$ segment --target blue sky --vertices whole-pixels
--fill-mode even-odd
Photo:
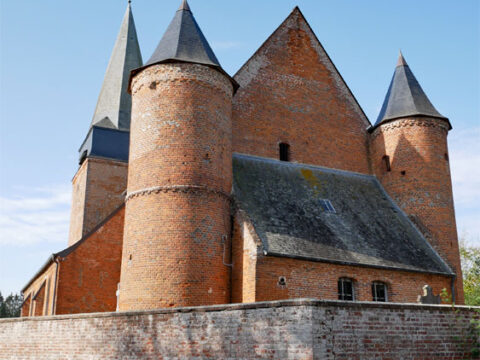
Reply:
[[[67,246],[70,197],[70,182],[77,169],[77,151],[87,132],[109,58],[126,6],[126,0],[77,1],[69,0],[1,0],[0,62],[0,291],[7,293],[19,290],[46,260],[49,255]],[[365,0],[361,1],[347,0],[245,0],[241,1],[215,0],[188,0],[196,18],[226,71],[233,75],[294,8],[298,5],[371,121],[375,121],[389,84],[400,49],[429,98],[439,111],[450,119],[454,127],[449,136],[450,153],[458,229],[472,243],[480,245],[480,67],[480,2],[476,0],[449,1],[439,0]],[[149,58],[179,5],[180,0],[133,0],[133,10],[144,61]]]

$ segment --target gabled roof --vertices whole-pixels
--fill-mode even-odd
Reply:
[[[183,62],[206,65],[219,71],[230,79],[236,91],[238,84],[224,71],[208,42],[195,19],[191,10],[186,0],[182,0],[182,3],[171,22],[153,54],[143,67],[136,69],[132,72],[132,76],[145,68],[156,64],[174,62]]]
[[[234,189],[235,200],[240,208],[247,213],[261,241],[266,255],[289,257],[315,261],[449,275],[453,275],[451,270],[435,251],[424,237],[402,211],[388,196],[376,178],[372,176],[314,166],[305,165],[235,154],[233,159]],[[328,211],[326,200],[330,200],[334,212]]]
[[[424,92],[404,58],[402,54],[400,53],[396,68],[382,107],[376,122],[375,126],[387,121],[399,118],[411,116],[424,116],[442,119],[448,121],[448,119],[439,113],[432,104]]]
[[[142,66],[142,58],[140,50],[134,21],[130,5],[129,3],[127,8],[107,69],[91,125],[122,130],[130,130],[131,106],[131,95],[127,93],[127,87],[131,70]]]

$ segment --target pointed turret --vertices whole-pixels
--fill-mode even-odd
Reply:
[[[414,116],[425,116],[442,119],[448,121],[448,119],[439,113],[431,103],[412,72],[400,51],[399,57],[394,74],[381,110],[375,125],[376,126],[383,122],[399,118]]]
[[[142,66],[142,59],[130,3],[129,3],[110,59],[91,125],[122,130],[129,130],[130,126],[131,106],[131,96],[127,92],[128,81],[131,70]]]
[[[180,6],[153,54],[144,66],[132,72],[132,76],[145,68],[156,64],[176,62],[184,62],[205,65],[216,69],[229,78],[234,86],[234,90],[238,88],[238,84],[224,71],[208,42],[201,30],[194,17],[187,0],[183,0]]]

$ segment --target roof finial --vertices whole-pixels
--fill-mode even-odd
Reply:
[[[407,64],[405,59],[404,58],[402,53],[400,49],[399,52],[399,56],[398,61],[396,66],[398,67],[399,66],[408,66],[408,64]]]
[[[187,0],[182,0],[182,2],[180,8],[177,10],[183,10],[190,11],[190,8],[188,4]]]
[[[131,6],[131,0],[128,0],[128,6]]]

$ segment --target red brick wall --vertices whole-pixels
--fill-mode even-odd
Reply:
[[[266,301],[306,297],[330,300],[338,300],[338,294],[337,284],[339,278],[346,277],[354,280],[356,300],[361,301],[372,301],[371,283],[375,281],[387,283],[388,302],[416,303],[418,295],[423,295],[422,288],[427,284],[432,287],[436,296],[445,288],[450,294],[451,284],[451,278],[445,276],[362,267],[340,265],[269,256],[261,256],[257,258],[256,279],[256,288],[255,301]],[[283,286],[278,285],[278,281],[281,276],[285,277],[287,285]]]
[[[473,309],[464,307],[454,309],[450,306],[431,306],[313,301],[309,300],[292,300],[279,302],[180,309],[164,309],[156,311],[74,315],[50,318],[0,319],[0,354],[7,359],[33,359],[37,360],[74,358],[83,359],[160,359],[167,358],[196,359],[320,359],[324,360],[343,359],[357,359],[361,360],[380,359],[400,360],[404,359],[431,360],[471,359],[470,320],[480,317]]]
[[[132,110],[131,137],[125,229],[119,304],[121,310],[228,303],[230,299],[230,268],[222,263],[229,261],[230,210],[229,197],[232,185],[231,106],[232,86],[229,80],[219,72],[208,67],[191,64],[163,64],[149,67],[134,77],[132,84]]]
[[[45,269],[23,292],[25,299],[30,298],[22,307],[21,316],[33,316],[50,315],[54,314],[55,279],[56,275],[56,264],[53,263]],[[39,290],[44,283],[44,307],[38,307],[38,301],[36,302],[32,300],[34,296]]]
[[[299,10],[295,9],[292,13],[241,69],[235,76],[241,87],[234,97],[233,112],[233,151],[237,152],[279,159],[279,143],[286,142],[290,145],[291,159],[296,162],[312,164],[364,173],[369,173],[367,149],[367,134],[365,130],[369,123],[356,101],[313,33]]]
[[[255,302],[256,274],[256,268],[258,247],[260,244],[260,240],[256,234],[254,228],[247,219],[247,215],[242,211],[236,211],[234,221],[232,241],[232,272],[231,303],[244,303]]]
[[[459,252],[448,156],[447,138],[448,126],[445,121],[425,118],[405,118],[388,123],[376,128],[371,137],[371,152],[372,166],[375,174],[394,201],[408,214],[426,236],[432,245],[457,274],[456,289],[456,303],[463,304],[463,291]],[[381,158],[386,155],[390,157],[391,171],[387,171]]]
[[[73,187],[70,230],[69,245],[73,244],[87,234],[113,211],[124,202],[124,194],[127,184],[127,176],[128,164],[123,162],[106,159],[94,158],[87,158],[79,169],[72,182]]]
[[[125,208],[121,207],[108,217],[106,221],[84,240],[69,254],[59,260],[60,264],[56,310],[56,314],[65,314],[116,311],[116,292],[120,277],[120,267],[122,246]]]

